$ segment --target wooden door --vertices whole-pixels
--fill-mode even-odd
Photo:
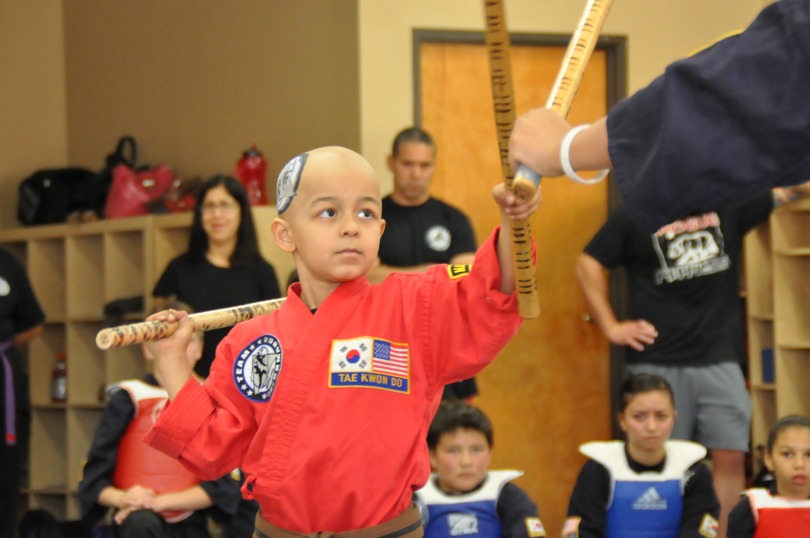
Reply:
[[[608,344],[596,327],[584,319],[586,309],[572,270],[577,255],[604,221],[607,213],[607,182],[585,187],[563,178],[547,178],[542,180],[543,204],[531,222],[537,250],[541,317],[526,321],[520,331],[494,363],[478,376],[480,395],[476,402],[490,417],[496,430],[493,468],[517,468],[526,472],[517,482],[537,503],[549,536],[558,536],[566,513],[568,498],[583,460],[576,448],[584,441],[610,438],[610,364]],[[491,187],[502,180],[486,53],[484,44],[424,42],[418,46],[420,124],[436,137],[438,152],[437,170],[431,193],[461,208],[472,220],[480,243],[500,220],[491,195]],[[565,46],[512,45],[512,63],[517,115],[545,103],[565,52]],[[590,122],[606,114],[606,52],[595,51],[568,118],[575,124]]]

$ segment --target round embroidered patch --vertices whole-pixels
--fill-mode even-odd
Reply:
[[[429,247],[433,250],[439,252],[444,252],[450,247],[451,241],[451,235],[449,230],[445,226],[437,225],[432,227],[425,233],[425,239]]]
[[[252,342],[241,351],[234,363],[234,379],[237,387],[242,394],[253,401],[262,402],[269,401],[273,393],[282,365],[282,351],[280,343],[277,338],[271,335],[263,335]]]

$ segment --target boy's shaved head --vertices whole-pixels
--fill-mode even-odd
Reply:
[[[316,178],[327,177],[331,174],[343,172],[349,172],[376,178],[375,172],[366,159],[356,152],[340,146],[328,146],[311,150],[293,158],[285,165],[278,177],[277,184],[277,208],[279,215],[283,214],[289,207],[302,184],[308,178]]]

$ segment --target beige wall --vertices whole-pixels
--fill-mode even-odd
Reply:
[[[358,22],[356,0],[242,0],[233,3],[216,0],[118,0],[112,3],[93,0],[11,0],[0,7],[0,68],[3,75],[0,183],[0,226],[16,226],[16,186],[22,178],[39,168],[75,165],[99,170],[121,134],[133,134],[139,140],[141,163],[170,162],[180,176],[204,176],[231,171],[242,151],[255,142],[268,158],[271,183],[288,158],[304,150],[332,143],[360,149]]]
[[[379,172],[383,181],[383,192],[391,191],[391,179],[385,167],[385,157],[389,153],[391,140],[397,131],[413,122],[413,91],[412,32],[413,28],[450,30],[483,31],[483,1],[463,0],[359,0],[360,22],[362,144],[364,153]],[[745,27],[767,2],[758,0],[616,0],[608,16],[603,34],[628,36],[628,91],[632,92],[644,86],[662,71],[667,64],[687,54],[729,31]],[[503,0],[510,32],[570,34],[577,25],[586,2],[569,0]]]
[[[62,52],[63,37],[61,0],[7,0],[0,7],[0,226],[6,227],[16,225],[17,188],[19,181],[35,168],[60,167],[67,165],[68,154],[65,94],[65,70]]]
[[[100,166],[120,135],[131,132],[139,140],[143,162],[169,161],[182,176],[203,175],[231,171],[242,151],[256,142],[269,162],[269,177],[272,181],[288,159],[301,151],[325,144],[339,144],[359,149],[359,104],[357,20],[355,0],[331,2],[320,0],[242,0],[234,3],[217,0],[119,0],[115,2],[72,0],[64,3],[66,44],[69,157],[73,162],[92,167]]]

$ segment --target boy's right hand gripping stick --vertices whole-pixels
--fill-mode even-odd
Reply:
[[[103,329],[96,335],[96,344],[98,348],[105,350],[111,347],[127,345],[165,338],[172,335],[177,329],[179,324],[156,321],[147,321]],[[196,313],[189,316],[195,331],[204,331],[232,326],[240,322],[280,309],[285,299],[281,298],[232,307]]]

